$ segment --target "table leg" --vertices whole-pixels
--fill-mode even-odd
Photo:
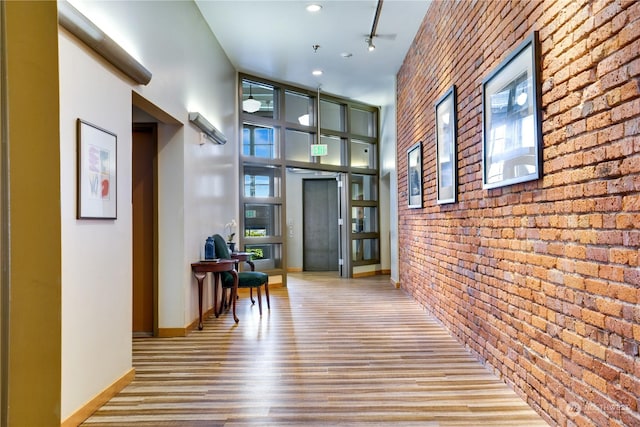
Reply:
[[[234,279],[234,283],[232,292],[233,308],[233,316],[236,323],[240,322],[236,314],[236,302],[238,294],[238,275],[236,271],[235,270],[231,270],[230,272]]]
[[[196,277],[198,284],[198,296],[199,316],[199,320],[198,329],[201,330],[203,329],[202,314],[202,303],[203,285],[203,281],[206,276],[206,274],[207,273],[203,274],[194,273],[195,278]]]
[[[214,289],[213,296],[213,308],[216,319],[217,318],[219,317],[218,304],[218,284],[220,277],[220,273],[213,273],[213,285]]]

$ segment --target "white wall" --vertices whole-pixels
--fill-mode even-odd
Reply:
[[[381,241],[381,269],[391,269],[391,281],[398,282],[398,274],[397,207],[397,178],[396,155],[396,106],[393,102],[381,108],[380,163],[380,169],[381,183],[380,187],[381,225],[380,235]]]
[[[62,305],[62,418],[129,370],[131,366],[131,245],[131,187],[126,185],[131,179],[131,130],[130,108],[121,108],[131,104],[131,89],[103,66],[76,48],[66,35],[62,34],[59,41],[60,57],[60,89],[61,119],[60,123],[61,175]],[[76,118],[81,118],[117,134],[117,220],[76,220]],[[69,53],[75,50],[72,62]],[[65,406],[72,401],[73,407]]]
[[[62,298],[62,400],[61,419],[65,419],[131,369],[132,303],[131,165],[132,89],[185,125],[159,125],[159,328],[183,328],[197,318],[197,287],[188,265],[198,258],[206,236],[223,231],[224,224],[237,216],[238,204],[237,158],[236,73],[193,3],[184,1],[138,2],[77,1],[72,4],[132,54],[154,74],[151,82],[145,87],[135,84],[61,28],[59,37],[61,124]],[[118,220],[76,220],[76,149],[75,122],[79,117],[118,134]],[[187,121],[187,111],[199,111],[226,135],[229,141],[226,145],[199,144],[199,131]]]

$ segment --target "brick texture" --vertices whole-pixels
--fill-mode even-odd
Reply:
[[[401,287],[444,323],[453,335],[512,387],[552,425],[640,426],[640,193],[640,2],[632,0],[480,0],[476,1],[433,1],[397,76],[397,153],[399,209],[399,276]],[[482,80],[534,30],[539,32],[541,74],[542,146],[542,179],[494,189],[482,189]],[[434,109],[436,101],[455,83],[457,90],[458,203],[441,205],[436,204]],[[417,141],[423,141],[423,208],[408,210],[406,150]]]

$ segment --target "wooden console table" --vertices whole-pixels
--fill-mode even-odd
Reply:
[[[230,254],[232,258],[233,259],[237,261],[235,262],[246,262],[250,267],[251,271],[255,271],[255,266],[252,260],[253,253],[249,252],[234,252]]]
[[[213,307],[214,313],[217,318],[219,314],[217,309],[218,299],[218,283],[220,280],[220,273],[227,271],[234,277],[234,286],[232,291],[233,305],[233,316],[236,323],[239,322],[236,312],[236,297],[238,290],[238,275],[235,269],[237,260],[231,259],[222,259],[220,260],[202,261],[196,262],[191,264],[192,271],[198,282],[199,323],[198,327],[201,331],[203,329],[202,316],[202,305],[203,283],[204,279],[208,273],[212,273],[214,277],[213,289],[214,287]]]

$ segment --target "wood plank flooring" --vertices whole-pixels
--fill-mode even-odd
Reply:
[[[207,319],[203,330],[182,338],[135,338],[133,344],[136,376],[133,382],[86,421],[83,426],[384,426],[497,426],[530,427],[547,425],[523,400],[472,357],[436,322],[402,291],[390,285],[388,276],[341,280],[334,273],[297,273],[289,275],[287,288],[272,288],[271,309],[259,317],[257,304],[253,307],[245,295],[238,302],[239,324],[235,324],[230,313]]]

